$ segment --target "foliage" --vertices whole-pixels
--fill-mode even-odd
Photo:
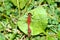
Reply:
[[[33,40],[60,40],[60,0],[0,0],[0,40],[30,40],[28,39]],[[27,30],[28,32],[27,27],[28,29],[27,25],[27,21],[26,23],[27,18],[27,14],[30,12],[32,15],[32,22],[30,26],[31,26],[31,31],[32,31],[31,35],[32,35],[30,38],[26,35],[28,35]]]
[[[44,32],[45,27],[46,28],[48,21],[46,10],[42,8],[44,7],[40,6],[32,10],[27,12],[27,13],[24,13],[26,14],[19,18],[20,21],[18,21],[18,25],[20,29],[21,30],[27,34],[28,34],[27,31],[28,33],[27,29],[28,31],[28,26],[26,21],[28,16],[28,13],[30,13],[32,14],[31,21],[31,26],[30,24],[31,31],[31,35],[36,35],[41,33]],[[42,13],[42,11],[43,11],[43,12]],[[43,20],[43,18],[44,18],[44,19]],[[23,24],[23,25],[22,26],[22,24]]]

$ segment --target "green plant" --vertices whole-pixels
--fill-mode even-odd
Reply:
[[[28,13],[31,13],[32,15],[31,20],[32,18],[31,22],[32,21],[30,25],[31,31],[31,35],[30,40],[60,40],[60,0],[0,0],[0,40],[29,40],[28,34],[28,30],[26,29],[28,29],[27,20],[26,22],[28,15]]]

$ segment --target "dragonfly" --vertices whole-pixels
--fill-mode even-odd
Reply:
[[[28,13],[27,21],[28,27],[28,37],[32,36],[31,35],[30,23],[31,23],[31,15],[32,17],[31,13]]]

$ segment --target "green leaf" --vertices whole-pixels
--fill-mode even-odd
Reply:
[[[39,0],[40,5],[44,0]]]
[[[49,36],[48,36],[47,40],[56,40],[56,38]]]
[[[0,31],[2,31],[4,29],[2,25],[1,24],[0,22]]]
[[[57,33],[59,40],[60,38],[60,23],[58,26],[58,33]]]
[[[48,4],[50,4],[54,3],[54,0],[46,0]]]
[[[14,40],[14,39],[16,35],[17,34],[12,34],[14,33],[10,34],[9,35],[10,39],[8,40]]]
[[[28,1],[29,0],[20,0],[20,7],[21,9],[25,6]]]
[[[3,12],[4,10],[4,8],[2,7],[0,7],[0,11]]]
[[[16,6],[17,6],[17,0],[11,0],[12,3]]]
[[[41,39],[40,36],[39,36],[32,38],[32,40],[37,40]]]
[[[29,0],[18,0],[20,8],[22,9],[26,4],[28,1]],[[18,7],[17,0],[11,0],[11,3],[12,1],[14,5]]]
[[[41,6],[38,7],[32,10],[27,12],[27,13],[24,13],[26,14],[19,18],[20,21],[17,22],[17,24],[20,30],[21,30],[26,34],[28,34],[28,28],[27,21],[28,13],[30,13],[32,14],[30,27],[31,29],[31,35],[36,35],[40,33],[44,32],[44,30],[46,27],[48,22],[46,10]]]
[[[55,0],[55,2],[60,2],[60,0]]]
[[[5,38],[0,32],[0,40],[5,40]]]

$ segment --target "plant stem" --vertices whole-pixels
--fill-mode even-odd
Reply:
[[[33,40],[31,38],[33,37],[28,37],[29,40]]]
[[[20,17],[20,11],[19,0],[17,0],[18,12]]]

